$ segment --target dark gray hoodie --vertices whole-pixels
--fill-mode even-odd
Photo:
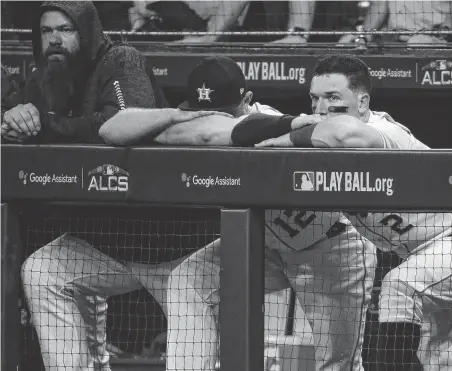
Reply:
[[[98,133],[100,126],[120,110],[129,107],[158,108],[166,106],[166,102],[160,89],[157,85],[151,68],[146,66],[144,57],[134,48],[124,43],[113,43],[104,33],[95,6],[90,1],[59,1],[57,2],[46,2],[40,7],[40,11],[33,26],[33,53],[37,69],[33,72],[23,88],[2,102],[2,111],[15,107],[18,103],[32,103],[37,107],[41,117],[42,129],[38,136],[29,140],[35,143],[102,143]],[[41,36],[39,24],[42,14],[49,10],[56,10],[64,13],[73,20],[80,35],[80,49],[82,57],[81,69],[75,82],[74,93],[63,110],[50,105],[43,93],[43,88],[40,84],[42,59]],[[57,115],[47,115],[49,111],[55,112]]]

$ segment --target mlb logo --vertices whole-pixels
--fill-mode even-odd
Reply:
[[[107,165],[106,174],[107,175],[113,175],[114,173],[114,167],[111,165]]]
[[[315,174],[314,172],[306,171],[305,172],[301,171],[296,171],[293,175],[293,187],[295,191],[315,191]]]
[[[447,69],[447,65],[446,60],[438,60],[437,63],[437,70],[445,70]]]

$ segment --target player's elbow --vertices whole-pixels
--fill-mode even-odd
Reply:
[[[363,135],[361,128],[362,122],[361,124],[354,122],[347,122],[339,126],[337,126],[334,132],[335,140],[339,147],[348,148],[356,148],[367,147],[369,143],[365,135]]]
[[[358,119],[350,116],[339,116],[330,118],[318,124],[318,126],[314,131],[312,137],[312,142],[314,146],[319,147],[344,148],[372,148],[379,145],[375,143],[375,139],[367,129],[364,123]]]
[[[232,145],[232,142],[230,133],[226,133],[225,132],[221,133],[216,133],[208,135],[204,135],[202,139],[202,140],[206,146],[228,146]]]
[[[112,135],[111,130],[109,130],[108,126],[105,122],[100,128],[99,131],[99,133],[100,139],[101,137],[105,144],[111,145],[116,144],[116,139],[114,135]]]
[[[354,133],[354,134],[338,139],[337,142],[339,143],[338,147],[345,148],[378,148],[378,147],[373,141],[368,138],[363,136],[358,133]]]
[[[119,138],[118,138],[114,135],[106,128],[103,125],[99,130],[99,135],[105,144],[110,145],[121,145]]]
[[[381,148],[385,145],[382,143],[381,136],[373,129],[364,123],[357,119],[347,122],[335,133],[337,142],[338,142],[340,147],[345,148]]]
[[[110,126],[107,122],[100,127],[99,131],[99,135],[105,144],[115,146],[124,146],[130,144],[128,138],[116,130]]]
[[[337,122],[333,122],[329,119],[328,119],[319,123],[314,130],[311,138],[312,144],[316,147],[326,147],[335,148],[346,147],[350,145],[352,140],[357,133],[357,129],[355,124],[345,121]]]

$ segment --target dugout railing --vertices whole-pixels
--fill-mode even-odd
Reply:
[[[452,150],[417,151],[265,149],[159,147],[114,148],[102,146],[44,146],[2,145],[2,181],[1,348],[1,370],[19,370],[20,358],[21,294],[20,267],[25,258],[22,227],[24,210],[34,210],[38,214],[53,204],[71,214],[71,210],[83,208],[85,215],[105,207],[124,208],[205,208],[221,210],[221,247],[220,362],[222,371],[238,370],[259,371],[264,370],[264,249],[264,208],[299,208],[311,210],[446,212],[452,210]],[[334,187],[327,181],[335,171],[357,177],[356,183]],[[304,174],[311,181],[307,189],[299,182]],[[372,179],[372,187],[361,184],[359,179]]]

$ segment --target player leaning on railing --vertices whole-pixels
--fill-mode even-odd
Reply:
[[[444,309],[450,308],[452,300],[452,215],[448,213],[370,213],[362,215],[348,215],[351,221],[363,235],[385,251],[395,251],[405,260],[400,266],[390,272],[383,281],[379,307],[380,334],[378,341],[378,366],[380,371],[421,370],[422,366],[416,354],[420,343],[421,327],[424,321],[426,333],[422,340],[424,345],[420,353],[422,364],[430,370],[449,370],[452,364],[452,326],[444,317]],[[324,121],[291,132],[274,139],[269,139],[256,146],[288,146],[342,148],[381,148],[415,150],[428,150],[427,146],[416,139],[408,129],[397,123],[388,114],[372,112],[368,109],[369,92],[354,91],[352,81],[336,74],[331,74],[327,77],[315,76],[311,85],[311,96],[313,100],[313,111],[325,117]],[[331,116],[330,111],[339,111],[345,108],[347,114]],[[246,121],[242,121],[243,127],[237,126],[236,130],[246,130]],[[299,118],[294,118],[291,125],[300,127],[296,123]],[[268,117],[264,122],[276,121]],[[339,61],[342,57],[332,57]]]
[[[380,371],[422,371],[421,363],[429,370],[450,370],[452,366],[452,325],[448,319],[452,302],[452,213],[421,213],[359,213],[347,216],[359,232],[384,251],[394,251],[404,260],[402,264],[388,273],[382,283],[379,310],[378,366]],[[311,96],[313,100],[313,111],[327,117],[329,110],[345,109],[348,115],[340,115],[286,134],[278,138],[265,140],[256,146],[290,146],[340,148],[382,148],[408,150],[429,150],[428,146],[419,141],[407,128],[397,123],[387,114],[371,112],[368,108],[369,92],[356,94],[353,90],[350,82],[341,76],[330,75],[326,77],[315,76],[311,85]],[[424,333],[419,361],[416,354],[421,340],[421,327],[424,323]],[[334,90],[337,98],[330,99]],[[362,108],[361,103],[367,100]]]
[[[236,122],[253,113],[281,116],[280,112],[268,106],[257,103],[251,104],[253,96],[252,92],[246,90],[246,82],[240,67],[230,58],[219,56],[204,58],[189,75],[187,83],[187,100],[180,105],[178,109],[167,108],[150,110],[137,108],[129,109],[107,121],[100,129],[99,133],[106,144],[121,145],[127,145],[146,142],[150,143],[192,145],[224,145],[229,142],[232,129]],[[212,125],[212,120],[204,119],[208,115],[221,116],[227,119],[219,125]],[[215,106],[215,110],[210,109]]]
[[[311,212],[283,210],[266,210],[267,231],[266,236],[266,293],[293,287],[300,303],[311,326],[316,350],[315,356],[316,370],[353,371],[363,370],[360,350],[362,346],[365,316],[372,288],[375,264],[375,246],[360,235],[343,214],[336,212]],[[260,139],[277,136],[290,130],[291,117],[278,115],[264,115],[270,109],[257,104],[250,106],[251,93],[247,92],[245,79],[242,72],[236,63],[226,58],[207,58],[188,78],[188,102],[181,105],[182,109],[208,109],[232,113],[233,117],[217,116],[213,119],[199,118],[174,125],[189,114],[179,110],[128,110],[115,116],[101,128],[100,134],[107,143],[122,144],[132,144],[145,138],[166,144],[203,145],[231,145],[235,138],[249,142],[250,137],[257,132]],[[189,257],[172,272],[168,292],[168,327],[167,370],[213,370],[218,357],[218,325],[216,321],[219,299],[219,276],[220,268],[219,255],[220,241],[217,240]],[[273,117],[276,122],[283,121],[282,125],[267,124],[261,119],[256,128],[250,117]],[[320,115],[307,115],[299,118],[302,124],[314,124],[321,120]],[[251,126],[251,131],[241,125],[238,132],[233,130],[237,122],[244,120]],[[358,76],[355,83],[360,86],[362,79]],[[130,124],[126,129],[123,124],[125,119]]]
[[[157,142],[169,144],[282,146],[348,148],[386,148],[416,150],[428,150],[427,146],[416,139],[408,129],[397,123],[386,113],[372,112],[369,108],[371,84],[367,66],[358,58],[346,56],[329,56],[320,60],[316,68],[310,91],[314,114],[295,117],[286,116],[278,117],[255,114],[234,119],[222,116],[199,118],[183,123],[145,120],[160,114],[147,110],[119,113],[101,129],[105,140],[121,144],[132,143],[144,137],[152,137]],[[433,325],[423,339],[427,346],[426,353],[422,352],[422,363],[431,369],[448,370],[451,366],[451,340],[452,332],[450,323],[441,319],[442,309],[449,308],[452,301],[452,244],[451,240],[452,218],[448,213],[395,213],[389,214],[374,213],[363,215],[349,215],[358,229],[381,249],[398,252],[405,260],[400,266],[389,273],[384,279],[380,301],[380,333],[378,345],[378,367],[380,371],[417,370],[423,369],[416,353],[419,345],[422,322],[426,323],[431,315]],[[121,143],[121,137],[114,135],[115,127],[121,128],[121,121],[134,116],[140,124],[138,128],[130,128],[125,141]],[[175,281],[180,281],[181,267],[172,275]],[[208,361],[201,357],[213,349],[206,349],[198,355],[199,361]],[[171,347],[171,335],[173,320],[170,315],[170,332],[169,347]],[[180,113],[172,112],[175,121]],[[174,295],[171,284],[169,296]],[[215,336],[206,339],[214,340]]]

